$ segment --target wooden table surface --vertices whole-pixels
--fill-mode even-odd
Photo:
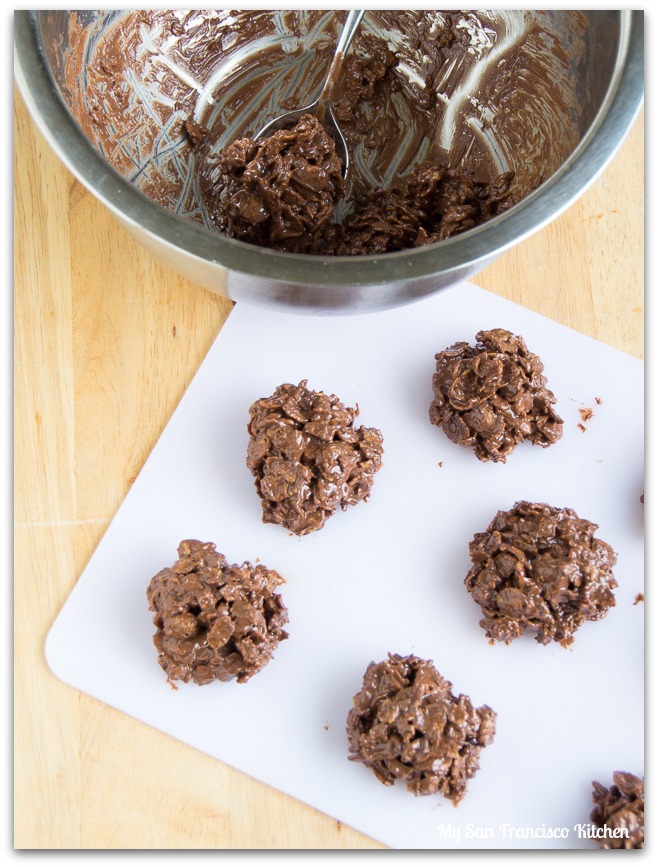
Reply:
[[[15,473],[14,612],[15,773],[14,846],[19,849],[380,848],[380,844],[58,681],[47,668],[43,651],[46,634],[231,310],[231,302],[184,280],[141,249],[59,162],[36,129],[16,93],[15,114],[15,358],[14,469]],[[639,358],[644,357],[643,118],[641,114],[612,163],[584,196],[552,224],[501,257],[474,279],[477,284]]]

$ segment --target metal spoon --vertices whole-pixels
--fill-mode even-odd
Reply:
[[[333,112],[331,104],[331,99],[334,87],[338,79],[345,54],[366,10],[351,10],[347,15],[323,89],[318,99],[306,106],[280,115],[265,125],[253,138],[257,140],[270,135],[278,130],[291,127],[305,114],[314,114],[322,124],[327,132],[335,140],[337,156],[343,161],[342,175],[346,177],[349,163],[349,155],[345,139]]]

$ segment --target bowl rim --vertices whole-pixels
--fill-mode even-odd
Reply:
[[[308,286],[376,286],[461,271],[465,267],[490,260],[545,226],[573,204],[606,168],[627,135],[644,101],[644,10],[620,10],[619,43],[611,87],[588,130],[568,160],[540,186],[511,209],[466,232],[431,245],[377,255],[342,256],[306,255],[281,252],[236,240],[178,216],[145,195],[120,174],[96,151],[57,93],[38,39],[38,10],[14,10],[14,74],[18,89],[35,123],[55,153],[74,176],[123,223],[175,251],[236,272]]]

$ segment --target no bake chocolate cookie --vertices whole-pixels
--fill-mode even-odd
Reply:
[[[505,462],[507,458],[521,442],[526,441],[546,447],[561,439],[564,423],[554,409],[556,398],[547,387],[543,364],[538,356],[529,351],[523,338],[500,328],[477,333],[475,347],[461,341],[436,354],[436,370],[432,379],[433,399],[428,413],[431,423],[441,428],[452,442],[471,448],[481,461]]]
[[[600,621],[615,604],[614,589],[617,585],[612,572],[617,558],[611,546],[594,535],[599,526],[578,517],[575,511],[567,508],[555,508],[545,504],[519,501],[508,511],[499,511],[484,533],[476,533],[468,548],[473,565],[465,578],[465,584],[474,601],[480,605],[484,616],[480,623],[490,641],[501,641],[508,644],[526,631],[535,631],[537,642],[545,645],[554,640],[565,647],[573,642],[574,634],[584,621]]]
[[[480,752],[494,739],[496,715],[489,706],[474,707],[468,695],[452,695],[452,684],[439,674],[432,662],[413,656],[389,654],[387,659],[378,663],[372,662],[366,670],[361,691],[355,695],[347,717],[347,731],[350,759],[361,762],[371,769],[379,780],[386,785],[393,785],[396,780],[402,780],[414,795],[442,794],[456,806],[465,795],[468,781],[478,771]]]
[[[595,806],[591,814],[591,820],[598,828],[612,831],[624,836],[602,836],[599,841],[602,849],[644,849],[644,780],[628,772],[614,772],[613,783],[609,788],[596,781],[592,783],[593,789],[592,798]]]
[[[255,485],[262,502],[263,522],[279,524],[300,536],[320,529],[335,511],[369,498],[375,473],[382,467],[383,437],[378,429],[353,426],[359,409],[346,407],[336,396],[307,389],[307,379],[297,385],[287,384],[279,385],[271,396],[257,400],[250,408],[247,465],[255,478]]]
[[[245,682],[256,673],[270,660],[277,645],[288,636],[283,627],[288,621],[287,610],[275,589],[284,581],[278,573],[261,565],[230,565],[213,543],[185,539],[178,548],[179,559],[170,567],[162,570],[151,579],[147,592],[149,607],[155,614],[153,622],[157,629],[153,641],[158,653],[158,660],[172,686],[174,681],[193,682],[202,685],[216,680]]]

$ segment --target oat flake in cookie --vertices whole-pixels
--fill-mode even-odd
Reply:
[[[476,709],[468,696],[452,694],[452,684],[439,674],[432,662],[415,657],[389,654],[388,659],[378,663],[372,662],[366,670],[361,691],[355,695],[347,719],[347,731],[350,759],[364,763],[384,785],[393,785],[396,780],[402,780],[414,795],[442,794],[457,806],[465,795],[468,781],[478,770],[481,750],[494,740],[496,715],[488,705]]]
[[[289,636],[282,627],[288,622],[287,610],[275,589],[284,581],[277,572],[260,565],[230,565],[213,543],[185,539],[178,548],[179,559],[169,568],[165,568],[152,578],[147,591],[149,606],[155,613],[154,623],[157,628],[153,641],[158,651],[158,660],[172,686],[174,681],[193,682],[202,685],[216,680],[245,682],[268,662],[278,644]]]
[[[595,806],[591,814],[591,820],[599,828],[624,834],[624,836],[603,836],[599,839],[600,847],[606,849],[644,849],[644,780],[632,774],[624,772],[614,772],[613,777],[613,785],[609,788],[596,781],[592,783],[593,788],[592,797]]]
[[[475,347],[461,341],[436,354],[436,369],[432,381],[434,397],[429,410],[430,422],[443,429],[452,442],[472,449],[481,461],[505,462],[516,446],[525,440],[546,447],[561,439],[564,421],[554,411],[555,395],[547,388],[541,359],[527,349],[523,338],[499,328],[477,333]]]
[[[337,397],[308,389],[306,379],[297,384],[281,384],[270,397],[259,399],[251,406],[248,430],[250,437],[246,463],[255,478],[255,485],[262,502],[263,522],[279,524],[300,536],[320,529],[335,511],[368,499],[375,475],[382,463],[383,439],[379,429],[353,426],[359,409],[346,407]]]
[[[501,641],[508,644],[527,630],[536,632],[536,642],[544,645],[554,641],[566,647],[574,641],[574,634],[584,621],[601,620],[615,603],[613,591],[617,584],[612,571],[617,558],[611,546],[594,535],[598,525],[582,519],[571,509],[520,501],[510,511],[499,511],[485,532],[476,533],[468,548],[473,565],[465,579],[465,584],[473,599],[480,605],[484,616],[480,623],[490,641]]]

